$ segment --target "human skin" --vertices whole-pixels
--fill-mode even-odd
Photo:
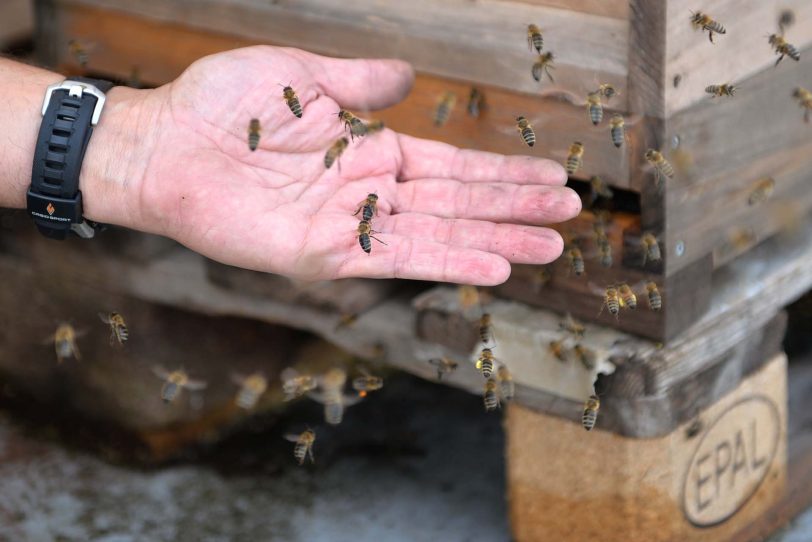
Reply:
[[[152,91],[114,87],[88,148],[80,178],[85,218],[167,236],[210,258],[231,265],[309,280],[356,277],[417,279],[492,286],[508,279],[511,263],[544,264],[558,258],[564,245],[558,232],[542,226],[567,220],[579,214],[581,203],[576,193],[563,186],[567,177],[561,165],[545,159],[463,150],[438,142],[414,138],[388,130],[355,140],[331,169],[324,169],[324,153],[345,131],[336,114],[342,107],[369,118],[367,112],[393,105],[406,97],[415,77],[409,65],[400,61],[331,59],[295,49],[259,46],[214,55],[197,61],[173,82]],[[65,77],[0,58],[0,115],[8,124],[0,140],[0,206],[24,208],[45,87]],[[371,255],[362,251],[355,232],[360,218],[352,215],[369,192],[377,192],[380,216],[372,218],[376,235],[385,245],[374,240]],[[282,86],[291,82],[305,111],[301,120],[293,115],[282,98]],[[258,150],[251,152],[247,142],[249,121],[258,117],[263,130]]]

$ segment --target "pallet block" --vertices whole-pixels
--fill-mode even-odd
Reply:
[[[517,542],[549,540],[574,541],[597,539],[608,541],[637,542],[711,540],[736,540],[735,534],[750,524],[759,522],[763,513],[780,500],[785,490],[787,467],[787,358],[781,353],[711,406],[701,411],[696,420],[684,423],[665,436],[649,439],[627,438],[600,429],[600,415],[596,429],[588,433],[576,423],[515,405],[509,408],[506,421],[508,495],[512,528]]]

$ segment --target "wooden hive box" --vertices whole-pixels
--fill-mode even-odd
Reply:
[[[609,232],[615,263],[609,270],[599,266],[591,231],[596,215],[588,211],[559,229],[587,255],[587,276],[573,277],[564,258],[551,267],[552,280],[542,285],[538,267],[516,267],[513,278],[497,293],[659,340],[672,339],[708,309],[710,272],[804,216],[812,204],[812,192],[805,189],[812,176],[811,132],[791,94],[796,86],[812,87],[812,4],[804,0],[702,0],[609,0],[605,2],[545,0],[456,0],[379,3],[371,0],[278,2],[262,0],[37,0],[43,58],[51,64],[78,71],[65,45],[70,38],[93,43],[89,70],[126,81],[136,66],[143,81],[158,85],[172,79],[197,58],[215,52],[257,43],[283,44],[337,56],[398,57],[412,62],[419,72],[413,93],[400,105],[379,114],[393,129],[466,147],[513,154],[527,153],[564,160],[569,144],[578,139],[585,144],[584,166],[572,179],[573,187],[586,194],[587,179],[597,174],[616,190]],[[622,281],[636,286],[647,278],[656,281],[666,301],[662,312],[638,311],[617,321],[605,312],[597,317],[602,287]],[[542,27],[545,49],[555,52],[555,83],[533,81],[529,70],[535,58],[526,45],[526,25],[531,21]],[[765,35],[776,31],[781,11],[792,10],[796,22],[786,30],[787,39],[802,51],[800,63],[786,58],[778,67]],[[600,82],[613,84],[621,93],[608,102],[603,124],[593,128],[583,104],[584,96]],[[677,175],[658,191],[643,156],[646,148],[659,148],[677,167]],[[712,43],[689,23],[691,12],[702,9],[728,29]],[[457,93],[459,105],[446,126],[437,129],[431,121],[438,97],[447,90]],[[611,144],[607,117],[616,111],[626,116],[628,140],[619,151]],[[478,120],[465,115],[464,103],[473,84],[484,90],[488,108]],[[644,264],[639,237],[646,231],[659,236],[663,262]],[[531,151],[520,142],[512,117],[522,113],[536,126],[537,144]],[[775,179],[774,195],[763,204],[747,204],[757,183],[767,177]],[[704,90],[707,85],[733,81],[741,89],[734,98],[710,99]]]

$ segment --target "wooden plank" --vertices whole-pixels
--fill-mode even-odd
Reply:
[[[643,182],[639,177],[632,176],[628,157],[641,155],[646,143],[643,139],[643,123],[630,123],[628,129],[629,139],[625,149],[619,150],[611,145],[607,124],[595,129],[589,122],[585,108],[552,98],[541,99],[492,87],[483,87],[488,105],[487,111],[477,120],[466,115],[465,106],[470,89],[469,84],[426,75],[418,75],[412,94],[401,104],[376,115],[394,129],[416,136],[442,140],[458,146],[511,154],[529,154],[552,157],[562,162],[566,159],[567,147],[572,141],[581,140],[586,147],[584,166],[578,175],[583,178],[598,174],[615,187],[629,188],[632,180]],[[128,78],[134,65],[138,64],[141,80],[155,84],[162,84],[175,78],[190,64],[202,56],[216,52],[257,43],[248,40],[227,37],[174,24],[167,24],[111,11],[72,6],[63,10],[60,15],[63,35],[77,37],[95,44],[91,59],[92,71],[114,75],[123,81]],[[434,126],[433,117],[439,97],[446,91],[453,91],[458,97],[458,104],[448,124],[441,128]],[[517,114],[524,114],[536,128],[537,142],[532,150],[521,142],[513,120]],[[79,66],[63,49],[61,59],[69,69],[78,70]]]
[[[596,78],[625,88],[628,42],[627,22],[618,19],[500,0],[434,2],[430,0],[417,0],[407,3],[383,2],[371,0],[350,0],[339,3],[322,0],[270,3],[263,0],[179,0],[172,2],[157,0],[59,0],[63,6],[80,5],[108,8],[168,22],[180,22],[193,27],[259,41],[270,41],[332,55],[355,57],[395,57],[410,61],[419,70],[427,73],[535,94],[539,89],[528,73],[533,60],[525,41],[527,21],[543,21],[546,28],[545,42],[556,52],[556,77],[558,84],[580,96],[592,87]],[[626,99],[620,96],[621,107]]]
[[[629,12],[629,2],[626,0],[518,0],[518,1],[534,5],[544,6],[587,13],[620,19],[627,20]]]
[[[630,0],[630,17],[628,58],[629,58],[628,86],[629,92],[629,111],[656,118],[665,118],[664,88],[665,43],[663,38],[667,24],[665,7],[662,2],[652,2],[645,0]]]
[[[16,41],[32,37],[34,28],[32,0],[4,0],[0,5],[0,48],[4,47]]]
[[[600,415],[597,428],[588,434],[578,425],[579,409],[566,420],[511,405],[507,418],[507,471],[511,526],[516,542],[544,540],[600,540],[631,542],[649,542],[679,540],[742,540],[733,537],[741,528],[760,521],[763,514],[785,494],[787,469],[787,412],[786,357],[780,354],[738,385],[736,389],[700,414],[707,422],[697,435],[688,431],[691,421],[656,439],[630,439],[600,430]]]
[[[795,13],[796,23],[787,30],[786,39],[800,50],[812,46],[812,3],[805,0],[682,0],[666,2],[667,30],[662,37],[667,45],[665,68],[665,116],[669,117],[684,109],[704,101],[706,97],[704,90],[707,85],[731,82],[742,83],[742,94],[755,92],[749,77],[759,73],[769,73],[769,77],[789,76],[795,79],[801,74],[811,71],[802,53],[803,68],[790,59],[785,59],[777,69],[772,69],[777,58],[767,41],[767,35],[778,31],[777,21],[780,13],[787,8]],[[695,31],[690,23],[691,11],[701,11],[710,15],[726,28],[727,34],[714,37],[715,44],[709,43],[706,32]],[[765,118],[763,111],[747,109],[755,118]],[[678,74],[682,79],[677,89],[671,83]],[[775,120],[767,124],[784,127]],[[787,96],[792,90],[791,86],[787,91]]]

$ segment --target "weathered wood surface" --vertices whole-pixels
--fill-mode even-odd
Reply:
[[[338,3],[321,0],[308,0],[293,2],[269,2],[262,0],[180,0],[173,2],[157,0],[59,0],[62,5],[81,5],[114,9],[167,22],[180,22],[189,26],[253,40],[270,41],[333,55],[355,57],[394,57],[408,60],[422,72],[535,94],[540,88],[529,75],[534,58],[527,49],[525,38],[527,22],[538,21],[545,31],[545,45],[556,52],[556,77],[558,84],[578,95],[585,94],[596,78],[624,88],[627,72],[628,22],[623,20],[517,2],[485,0],[476,2],[453,0],[438,2],[427,0],[406,3],[354,0]]]
[[[16,41],[29,38],[33,35],[34,26],[32,0],[4,0],[0,5],[0,49]]]
[[[600,414],[596,428],[588,434],[578,424],[511,404],[507,418],[507,470],[511,525],[516,542],[547,540],[602,540],[630,542],[646,542],[682,540],[744,540],[735,536],[740,529],[761,521],[763,514],[785,495],[787,471],[787,405],[786,358],[782,353],[763,365],[762,369],[740,382],[736,388],[699,414],[703,423],[694,431],[690,420],[662,437],[651,439],[629,439],[602,430]]]
[[[625,20],[628,19],[629,9],[629,4],[628,0],[518,0],[518,1],[530,4],[570,10]]]

